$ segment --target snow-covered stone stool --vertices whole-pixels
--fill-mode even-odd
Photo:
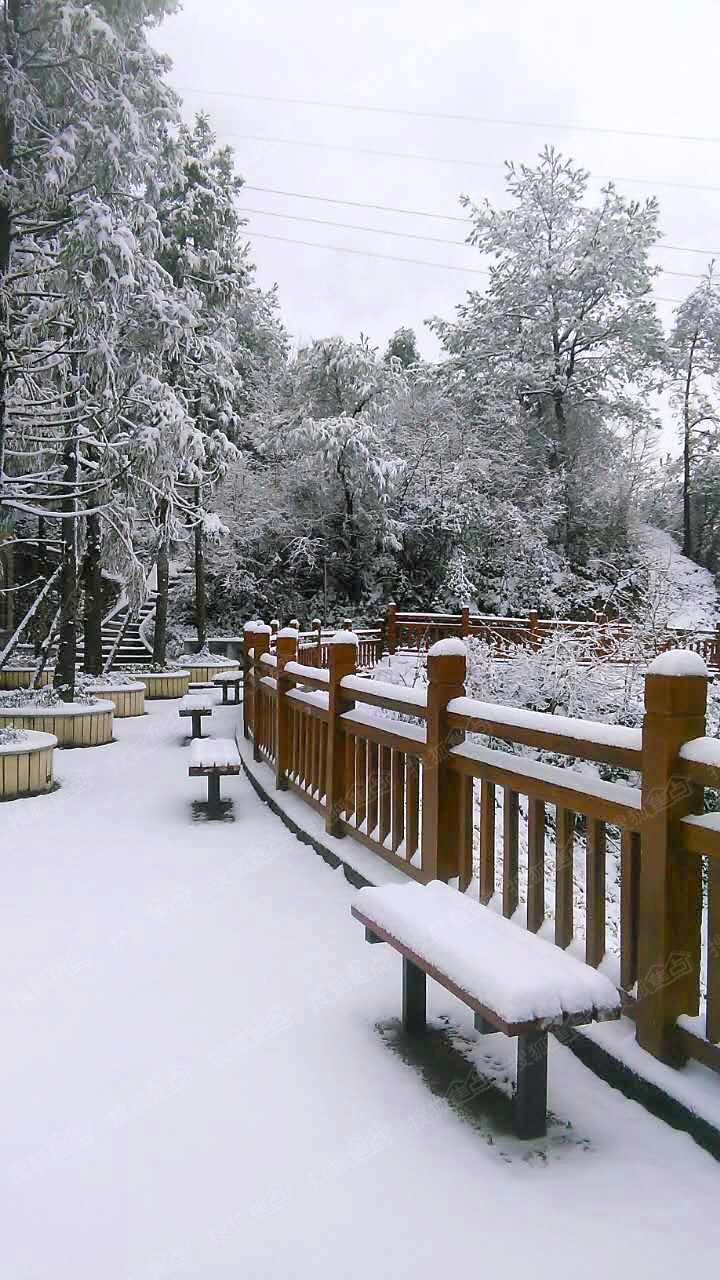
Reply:
[[[547,1093],[547,1038],[549,1030],[620,1017],[620,998],[612,980],[560,948],[437,880],[426,885],[415,883],[361,889],[351,909],[353,916],[365,926],[367,941],[388,943],[403,956],[402,1020],[405,1031],[421,1031],[426,1022],[426,976],[430,976],[474,1011],[476,1029],[484,1033],[499,1031],[518,1039],[516,1092],[514,1102],[514,1130],[522,1138],[541,1137],[546,1131]]]
[[[213,685],[222,689],[222,704],[228,704],[228,689],[234,688],[234,703],[239,705],[240,699],[240,686],[243,681],[243,674],[239,669],[225,673],[220,673],[213,678]]]
[[[191,745],[189,777],[208,777],[208,804],[211,809],[220,806],[220,778],[224,776],[237,776],[241,770],[240,756],[234,741],[229,739],[205,740],[195,739]]]
[[[180,717],[192,717],[192,739],[202,738],[202,718],[213,714],[213,702],[206,693],[189,693],[180,700],[178,713]]]

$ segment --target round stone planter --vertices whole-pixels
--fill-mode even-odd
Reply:
[[[35,667],[25,668],[5,668],[0,671],[0,690],[8,691],[17,689],[33,687],[35,679]],[[52,669],[44,669],[40,679],[40,687],[49,685],[52,681],[54,673]]]
[[[50,791],[53,785],[53,753],[58,741],[54,735],[40,732],[26,732],[19,741],[4,745],[0,743],[0,801]]]
[[[174,699],[184,697],[188,690],[188,685],[190,681],[190,672],[184,668],[162,672],[144,673],[138,674],[138,679],[145,685],[147,699]]]
[[[70,703],[47,707],[30,705],[22,708],[0,707],[0,726],[31,730],[53,735],[61,747],[86,747],[111,743],[114,706],[112,702],[99,700],[91,704]]]
[[[107,684],[93,686],[92,692],[104,700],[112,701],[114,708],[114,718],[127,718],[145,715],[145,705],[146,687],[144,683],[140,681],[121,685],[112,683],[112,676],[110,676]]]
[[[190,673],[190,681],[194,683],[202,683],[211,682],[216,675],[228,673],[234,670],[239,670],[239,664],[231,661],[214,664],[196,665],[192,663],[187,663],[187,668]]]

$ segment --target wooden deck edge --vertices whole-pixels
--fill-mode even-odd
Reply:
[[[632,1101],[637,1102],[652,1114],[677,1130],[687,1133],[702,1148],[720,1162],[720,1128],[665,1090],[661,1085],[647,1079],[604,1046],[600,1045],[578,1028],[552,1028],[552,1034],[595,1074]]]
[[[309,846],[329,865],[334,869],[342,868],[345,877],[354,888],[374,886],[374,882],[369,880],[348,863],[333,852],[319,839],[303,829],[273,798],[273,793],[267,790],[243,756],[240,744],[238,743],[243,771],[257,794],[281,820],[300,842]]]

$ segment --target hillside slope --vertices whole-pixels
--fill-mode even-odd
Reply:
[[[692,629],[714,628],[720,617],[720,600],[712,574],[685,557],[670,534],[653,526],[643,524],[638,532],[641,553],[650,572],[650,592],[651,608],[656,624]]]

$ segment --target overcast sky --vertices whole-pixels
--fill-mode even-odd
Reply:
[[[610,0],[594,5],[575,0],[397,0],[360,4],[337,0],[185,0],[182,12],[159,28],[154,40],[173,60],[172,82],[181,91],[189,117],[198,108],[209,111],[220,139],[232,145],[247,186],[458,216],[458,194],[504,202],[503,160],[532,161],[544,143],[553,143],[593,172],[592,194],[609,175],[627,196],[658,195],[666,244],[708,251],[720,246],[720,143],[630,136],[595,129],[718,137],[719,0]],[[460,270],[404,263],[251,237],[260,285],[278,284],[284,320],[296,342],[338,333],[354,338],[362,331],[381,346],[400,324],[416,328],[425,355],[437,350],[423,323],[432,314],[449,316],[467,288],[482,288],[484,277],[468,270],[483,265],[475,249],[391,235],[389,231],[462,242],[462,224],[247,190],[242,203],[250,210],[248,231],[454,266]],[[669,272],[702,273],[710,255],[663,249],[656,255],[665,272],[658,282],[657,295],[680,300],[695,282]],[[511,125],[253,100],[247,94],[535,123]],[[309,218],[381,228],[383,235],[295,220]],[[659,312],[667,325],[673,306],[662,301]],[[293,143],[251,140],[248,136],[295,139]],[[393,158],[366,154],[374,150],[400,153]],[[688,190],[677,183],[717,189]]]

